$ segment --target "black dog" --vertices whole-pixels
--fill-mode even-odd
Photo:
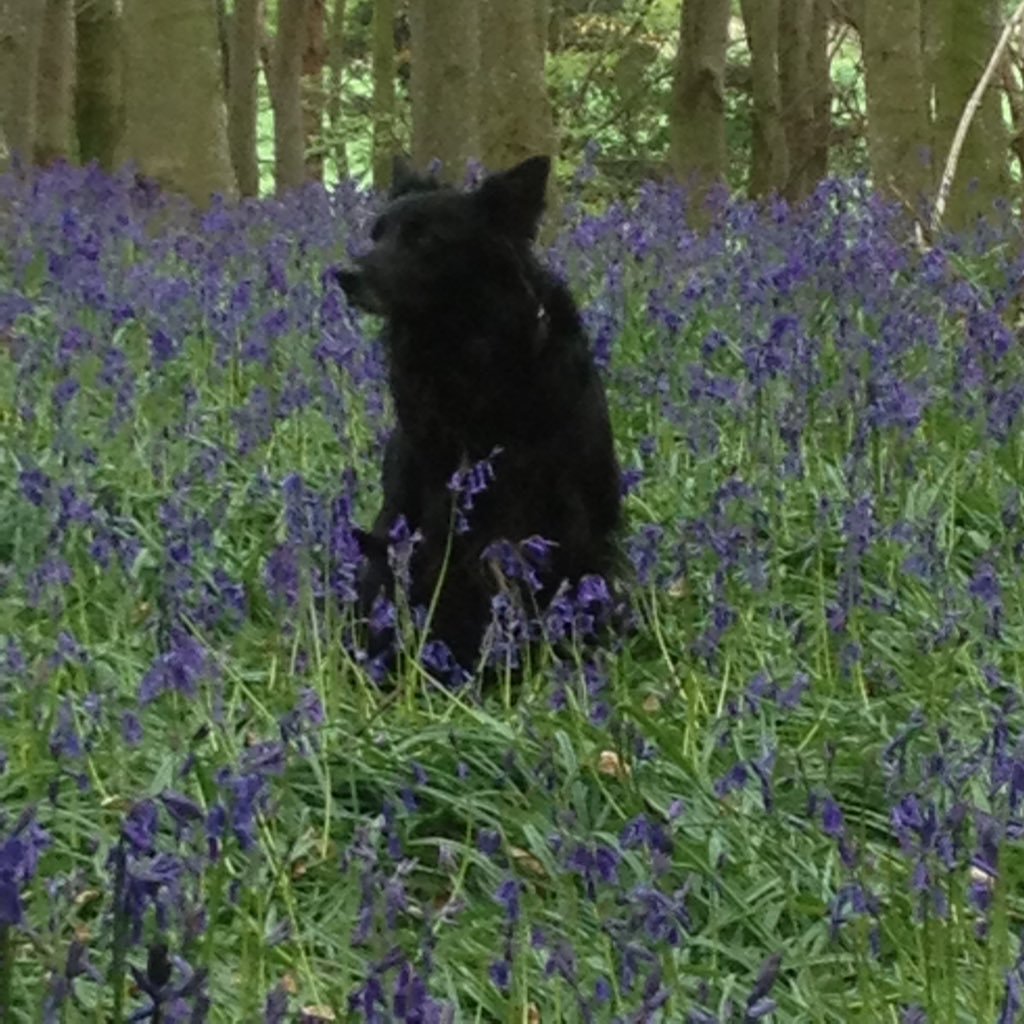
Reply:
[[[372,228],[373,249],[338,277],[351,304],[385,317],[384,341],[397,420],[383,457],[383,504],[370,533],[361,536],[366,562],[361,583],[361,609],[368,614],[378,595],[393,596],[394,582],[387,558],[390,531],[400,516],[423,536],[410,561],[410,604],[433,607],[429,632],[445,642],[461,667],[475,666],[492,614],[492,598],[504,589],[542,610],[563,583],[611,573],[620,507],[620,471],[614,452],[606,400],[573,299],[565,287],[538,263],[531,250],[542,213],[550,163],[546,157],[534,157],[503,173],[488,176],[474,192],[459,192],[411,175],[398,164],[391,201]],[[468,501],[452,494],[453,476],[486,459],[492,472],[483,490]],[[520,543],[536,536],[554,543],[537,565],[524,553],[522,574],[502,565],[491,544],[505,539],[505,550],[536,551],[536,545]]]

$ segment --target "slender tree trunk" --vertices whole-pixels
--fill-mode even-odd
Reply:
[[[379,190],[386,190],[391,184],[392,161],[395,154],[395,62],[394,29],[395,11],[394,0],[375,0],[373,10],[373,44],[372,53],[373,75],[373,184]]]
[[[305,38],[302,61],[303,111],[306,179],[312,181],[323,181],[324,147],[324,116],[325,94],[324,75],[327,53],[325,0],[306,0]]]
[[[60,159],[69,160],[72,150],[75,61],[75,24],[73,0],[46,0],[45,4],[38,70],[37,119],[34,149],[34,163],[44,166]]]
[[[257,143],[258,85],[258,51],[261,22],[261,0],[237,0],[232,18],[229,51],[228,133],[232,162],[240,194],[244,196],[255,196],[259,195],[260,177]]]
[[[981,77],[1000,33],[1002,4],[998,0],[935,0],[939,40],[933,69],[936,116],[935,129],[936,167],[942,169],[965,105]],[[968,226],[979,214],[991,214],[993,199],[1009,192],[1008,167],[1008,139],[1002,115],[1002,97],[994,84],[988,90],[966,136],[946,214],[946,223],[953,228]]]
[[[228,151],[225,107],[221,85],[221,64],[214,7],[206,0],[124,0],[126,134],[128,157],[136,162],[142,172],[170,189],[181,191],[201,205],[214,193],[233,194],[234,180]]]
[[[784,195],[791,201],[797,201],[808,194],[811,162],[812,132],[814,118],[813,97],[810,80],[810,57],[811,19],[814,0],[781,0],[779,11],[779,76],[783,123],[789,157],[788,174]]]
[[[808,165],[805,184],[809,191],[828,174],[828,162],[832,128],[832,90],[829,48],[829,31],[831,19],[831,0],[812,0],[809,30],[808,85],[811,95],[811,129],[808,144]]]
[[[44,10],[39,0],[0,0],[0,116],[9,154],[19,156],[25,164],[30,164],[34,155],[36,131],[36,99],[43,16]]]
[[[412,39],[412,75],[411,80],[413,129],[412,148],[413,163],[422,170],[435,158],[440,160],[448,177],[460,180],[468,160],[480,155],[478,113],[479,77],[479,25],[477,0],[410,0],[409,15]]]
[[[919,0],[902,0],[898,5],[886,0],[866,0],[864,19],[864,50],[868,115],[868,137],[872,174],[875,185],[915,208],[926,194],[929,180],[928,157],[928,115],[923,66],[922,35]]]
[[[279,195],[302,184],[305,179],[304,150],[304,130],[302,108],[301,71],[305,24],[306,0],[291,0],[279,3],[276,41],[273,49],[271,94],[274,108],[275,188]]]
[[[691,209],[696,224],[704,223],[703,198],[710,185],[725,178],[727,163],[725,132],[724,70],[730,5],[729,0],[686,0],[682,8],[679,49],[675,73],[669,121],[670,133],[670,156],[673,173],[682,181],[691,181],[695,188],[694,199]]]
[[[328,89],[326,101],[327,119],[330,131],[330,147],[339,179],[348,177],[349,171],[346,143],[342,123],[342,97],[344,76],[344,48],[345,34],[344,30],[346,6],[345,0],[334,0],[334,8],[331,19],[328,49]]]
[[[549,7],[547,30],[547,48],[549,53],[558,53],[562,48],[564,37],[565,0],[550,0]]]
[[[749,189],[751,197],[760,197],[776,192],[782,194],[788,180],[788,149],[781,114],[781,97],[778,68],[779,0],[741,0],[741,8],[745,24],[750,54],[753,103],[753,135]]]
[[[120,18],[116,0],[92,0],[77,4],[75,33],[76,43],[75,120],[79,157],[84,164],[95,159],[105,170],[112,171],[117,164],[124,131],[123,71]]]
[[[482,159],[488,169],[505,169],[534,154],[553,154],[553,129],[545,75],[546,41],[546,14],[534,0],[522,3],[510,3],[506,0],[486,0],[481,6],[481,109],[488,114],[480,123]]]

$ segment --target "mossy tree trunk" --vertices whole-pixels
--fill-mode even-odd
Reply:
[[[480,56],[478,0],[410,0],[409,15],[411,33],[412,157],[415,166],[424,170],[435,158],[441,161],[447,178],[461,182],[468,160],[480,156],[478,111]]]
[[[872,175],[875,185],[915,210],[927,195],[930,178],[928,161],[929,121],[925,83],[920,0],[902,0],[897,4],[884,0],[866,0],[864,11],[864,52],[868,117],[868,143]]]
[[[302,69],[302,93],[306,179],[310,181],[322,181],[324,164],[324,117],[325,95],[324,71],[327,57],[326,22],[325,0],[306,0],[306,12]]]
[[[688,0],[681,6],[680,41],[674,78],[669,116],[670,138],[670,160],[673,173],[681,181],[693,186],[692,216],[698,225],[704,221],[703,198],[711,184],[725,179],[727,167],[724,78],[730,4],[728,0]]]
[[[239,191],[242,196],[255,196],[259,194],[260,180],[257,145],[258,81],[259,66],[258,53],[262,20],[262,0],[236,0],[234,12],[231,18],[229,52],[228,132],[231,156]]]
[[[75,30],[76,58],[76,77],[74,93],[74,112],[79,158],[83,163],[95,160],[109,172],[117,165],[124,132],[123,69],[120,16],[116,0],[90,0],[77,4]]]
[[[136,162],[142,172],[168,188],[182,192],[201,205],[214,193],[232,194],[235,188],[227,141],[226,114],[221,75],[221,63],[214,6],[206,0],[124,0],[126,140],[128,157]]]
[[[1002,9],[1001,0],[932,0],[938,31],[932,70],[936,117],[933,135],[937,176],[943,166],[964,108],[982,75],[1000,34]],[[946,214],[946,223],[953,228],[968,226],[979,214],[991,213],[993,200],[1009,191],[1008,139],[1002,112],[1002,98],[995,78],[972,122],[962,149]]]
[[[807,171],[802,184],[810,191],[828,174],[829,149],[832,131],[832,89],[829,47],[829,29],[831,21],[831,0],[813,0],[809,23],[808,68],[808,85],[811,95],[811,128],[808,141],[807,158]]]
[[[19,156],[27,165],[31,163],[35,150],[38,70],[43,22],[44,7],[39,0],[0,0],[0,115],[7,152],[1,155],[5,166],[9,155]]]
[[[486,168],[496,170],[505,169],[532,155],[545,154],[553,156],[554,144],[552,121],[545,76],[547,11],[535,0],[522,3],[510,3],[506,0],[486,0],[481,6],[481,109],[487,113],[481,120],[481,156]]]
[[[374,0],[372,61],[373,77],[373,116],[372,120],[373,142],[373,183],[376,189],[385,190],[391,185],[392,161],[396,151],[395,136],[395,57],[394,34],[395,10],[394,0]]]
[[[761,197],[773,193],[783,193],[788,179],[788,149],[782,117],[778,64],[779,22],[779,0],[740,0],[750,54],[753,107],[753,132],[749,189],[751,197]]]
[[[75,64],[75,21],[73,0],[45,0],[38,70],[36,129],[34,144],[34,163],[44,166],[61,159],[68,160],[72,154]]]
[[[276,35],[273,51],[270,89],[274,115],[275,188],[278,195],[303,184],[305,177],[301,71],[305,26],[306,0],[291,0],[279,3]]]
[[[796,201],[807,195],[811,187],[810,176],[814,106],[810,75],[811,31],[814,0],[781,0],[779,8],[779,74],[783,124],[788,150],[788,175],[783,193],[788,200]]]

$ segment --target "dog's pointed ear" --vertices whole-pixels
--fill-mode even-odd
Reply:
[[[541,155],[529,158],[506,171],[488,176],[479,187],[477,195],[492,222],[500,229],[518,237],[535,238],[545,206],[545,193],[551,165],[550,157]]]
[[[390,197],[395,198],[416,187],[419,180],[405,154],[398,153],[393,156],[390,192]]]

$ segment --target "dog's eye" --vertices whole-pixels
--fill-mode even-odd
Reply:
[[[425,230],[424,222],[420,219],[416,218],[411,218],[402,222],[400,229],[402,241],[407,244],[414,244],[418,242],[423,238]]]

